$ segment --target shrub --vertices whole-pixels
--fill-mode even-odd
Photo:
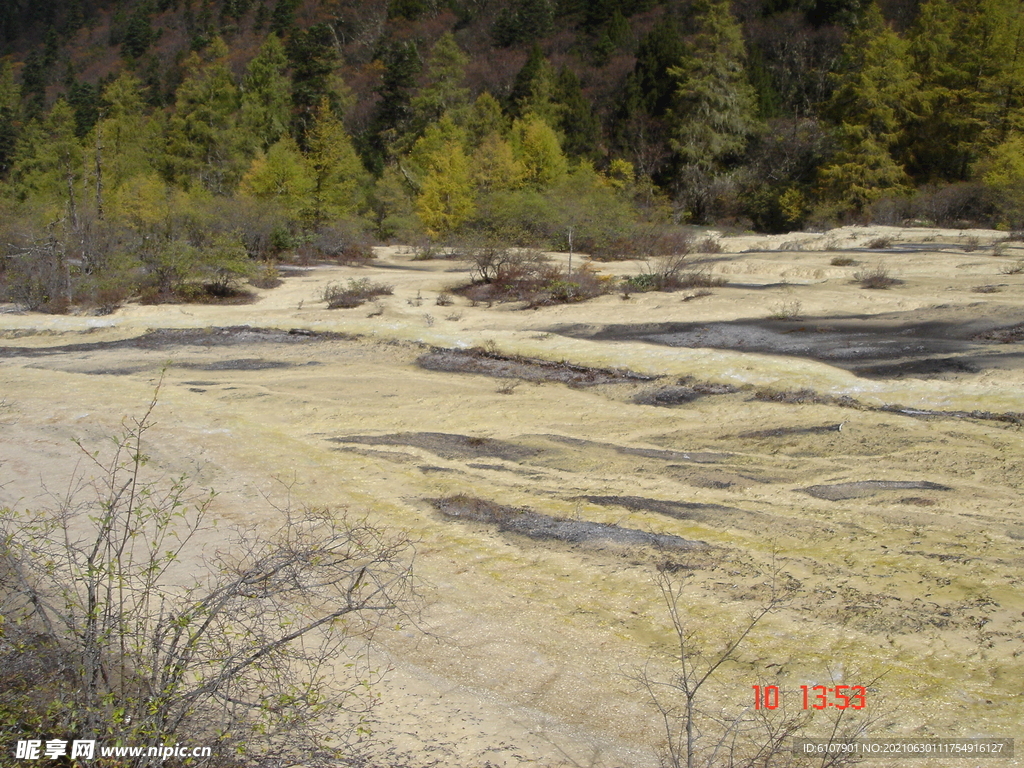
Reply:
[[[249,283],[255,287],[262,289],[271,289],[280,286],[283,282],[280,276],[280,272],[276,264],[270,261],[266,261],[261,264],[258,271],[254,276],[250,278]]]
[[[768,317],[777,320],[795,320],[800,318],[802,314],[802,305],[800,301],[796,300],[781,302],[772,307]]]
[[[831,259],[830,264],[833,266],[848,266],[856,264],[856,262],[853,258],[845,256],[838,256]]]
[[[886,289],[895,285],[902,284],[900,280],[890,276],[888,269],[885,265],[879,264],[873,269],[867,272],[859,272],[854,275],[854,280],[860,284],[862,288],[871,289]]]
[[[711,236],[707,236],[696,243],[693,250],[699,253],[712,254],[720,253],[724,250],[720,240]]]
[[[404,537],[324,509],[279,510],[280,529],[275,533],[244,529],[229,545],[229,554],[211,553],[209,573],[196,577],[181,556],[199,543],[213,494],[196,492],[185,477],[163,483],[148,480],[144,440],[156,399],[141,419],[128,421],[108,454],[81,450],[95,477],[79,474],[66,486],[84,492],[58,497],[56,508],[0,513],[0,733],[75,734],[77,738],[142,747],[143,755],[116,762],[125,768],[152,768],[147,749],[181,742],[210,746],[214,755],[188,764],[201,768],[232,765],[305,765],[326,768],[350,760],[371,698],[364,696],[362,674],[322,674],[337,659],[351,660],[385,618],[400,615],[410,596],[411,547]],[[355,719],[338,721],[339,712]]]
[[[337,283],[328,284],[323,290],[321,299],[327,303],[329,309],[358,307],[375,297],[383,295],[392,295],[394,286],[373,282],[366,278],[348,280],[347,285],[343,286]]]
[[[374,258],[373,240],[359,224],[348,222],[339,222],[331,226],[323,227],[313,235],[300,251],[304,257],[317,257],[345,264],[364,264]]]
[[[867,244],[867,248],[872,249],[887,249],[891,247],[893,243],[893,239],[888,236],[882,236],[873,239]]]

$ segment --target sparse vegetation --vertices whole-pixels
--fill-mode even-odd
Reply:
[[[145,748],[187,743],[211,747],[214,756],[191,763],[197,766],[302,764],[335,768],[356,756],[363,718],[374,700],[362,694],[375,676],[358,661],[358,651],[384,620],[396,621],[411,604],[411,547],[406,538],[333,510],[280,508],[276,532],[246,529],[217,551],[209,550],[205,575],[194,575],[213,495],[196,490],[185,477],[158,483],[149,477],[144,439],[151,428],[154,402],[141,418],[128,421],[108,452],[95,453],[82,446],[84,465],[97,473],[73,477],[54,508],[0,511],[0,681],[0,732],[9,740],[32,734],[65,735]],[[144,755],[117,761],[126,768],[148,768],[160,761]],[[354,663],[348,675],[341,664],[324,676],[324,665],[340,659]]]
[[[776,320],[795,320],[800,318],[802,314],[802,305],[800,301],[796,300],[790,300],[777,303],[771,309],[768,318]]]
[[[975,252],[980,246],[980,237],[973,235],[963,237],[961,246],[965,252]]]
[[[869,249],[882,250],[891,248],[893,243],[892,237],[888,236],[882,236],[873,239],[867,243],[867,248]]]
[[[833,266],[848,266],[855,265],[857,262],[852,257],[846,256],[838,256],[831,259],[830,264]]]
[[[1011,275],[1024,273],[1024,259],[1020,259],[1010,264],[1005,264],[1000,267],[1000,274]]]
[[[393,294],[393,286],[372,282],[368,277],[359,279],[349,279],[346,285],[334,283],[328,284],[322,291],[321,300],[327,303],[329,309],[357,307],[378,296],[389,295]]]
[[[891,276],[887,266],[883,264],[880,264],[866,272],[859,272],[854,275],[854,281],[860,284],[861,287],[867,289],[887,289],[893,286],[901,284],[900,280]]]

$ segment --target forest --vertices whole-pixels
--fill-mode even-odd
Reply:
[[[501,245],[572,249],[600,258],[643,258],[673,247],[681,227],[704,225],[775,233],[861,222],[1020,228],[1024,219],[1024,6],[1011,0],[598,0],[24,0],[9,0],[0,10],[0,295],[31,310],[61,312],[76,304],[108,311],[132,296],[147,301],[229,299],[242,280],[271,285],[281,256],[354,260],[370,257],[375,242],[401,242],[431,253]]]

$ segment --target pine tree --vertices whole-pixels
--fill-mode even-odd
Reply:
[[[600,156],[601,128],[600,122],[591,105],[582,92],[579,79],[575,73],[566,66],[560,70],[555,86],[555,97],[558,115],[558,127],[563,137],[563,149],[569,157],[595,159]]]
[[[745,51],[740,29],[731,13],[728,0],[699,0],[695,7],[699,15],[700,30],[689,54],[680,65],[669,67],[668,74],[677,81],[671,108],[674,132],[673,146],[682,164],[712,171],[739,157],[756,124],[756,101],[752,86],[747,79],[744,63]]]
[[[472,105],[467,121],[468,140],[470,145],[474,147],[478,146],[491,134],[506,136],[510,128],[510,122],[504,113],[499,102],[489,92],[485,91],[479,95]]]
[[[410,101],[411,117],[408,138],[414,139],[422,135],[427,126],[447,114],[457,123],[464,125],[469,116],[469,90],[464,86],[465,69],[469,59],[457,44],[453,35],[449,32],[441,36],[431,50],[426,69],[426,83]]]
[[[413,41],[389,44],[381,57],[384,68],[381,82],[376,91],[379,96],[379,102],[370,126],[363,139],[363,156],[367,166],[375,175],[383,172],[385,161],[392,155],[392,149],[399,137],[407,132],[412,113],[410,103],[417,76],[421,69],[418,51]]]
[[[265,40],[258,53],[249,63],[242,81],[239,128],[245,137],[245,143],[254,150],[266,151],[288,132],[292,102],[291,85],[286,73],[288,62],[284,46],[275,34],[269,34]]]
[[[334,219],[356,213],[364,206],[364,188],[367,181],[365,171],[354,149],[351,139],[326,98],[321,101],[307,135],[306,162],[312,185],[305,217],[311,227],[318,227]]]
[[[306,135],[322,101],[326,98],[334,110],[340,107],[339,96],[334,87],[333,77],[338,58],[333,31],[326,23],[319,23],[305,30],[298,30],[291,35],[287,48],[288,58],[292,68],[293,134],[301,148],[307,148]]]
[[[202,57],[193,53],[186,62],[187,77],[178,89],[174,112],[169,121],[167,143],[167,161],[172,177],[185,188],[204,188],[215,194],[225,194],[231,191],[241,173],[244,162],[235,128],[238,105],[238,92],[226,63],[227,47],[220,38],[216,38]]]
[[[968,179],[973,163],[1006,135],[1020,104],[1022,50],[1021,11],[1018,3],[1007,0],[924,0],[911,35],[911,51],[915,70],[921,79],[920,95],[922,106],[919,117],[909,128],[908,164],[919,180],[957,180]]]
[[[568,173],[568,162],[562,151],[558,136],[552,127],[540,117],[532,114],[514,122],[512,130],[512,145],[516,159],[524,166],[526,174],[525,180],[528,185],[541,189],[547,188],[561,181]]]
[[[755,94],[746,76],[744,46],[739,27],[731,13],[728,0],[698,0],[694,8],[698,12],[699,30],[691,50],[681,65],[669,68],[667,73],[678,81],[669,113],[672,136],[670,144],[675,154],[676,176],[673,183],[690,216],[697,221],[705,220],[709,213],[714,179],[737,162],[756,126],[757,107]]]
[[[303,213],[311,208],[314,203],[313,197],[315,183],[311,173],[312,169],[303,156],[294,140],[286,134],[265,153],[259,153],[240,182],[239,192],[244,196],[278,203],[292,220],[298,221]]]
[[[20,89],[14,79],[13,67],[9,61],[5,60],[0,63],[0,180],[6,179],[9,173],[14,160],[17,143],[21,96]]]
[[[859,212],[883,195],[901,192],[908,187],[910,179],[891,153],[903,137],[906,127],[914,117],[913,108],[918,90],[918,81],[911,69],[908,46],[885,22],[877,5],[873,4],[866,13],[864,23],[850,39],[845,50],[845,70],[836,77],[836,85],[829,111],[840,124],[839,135],[841,149],[833,163],[821,172],[827,196]]]
[[[553,125],[558,121],[557,108],[553,101],[555,86],[555,73],[538,45],[535,44],[531,49],[528,59],[515,78],[507,100],[507,113],[516,119],[531,113],[540,116]]]

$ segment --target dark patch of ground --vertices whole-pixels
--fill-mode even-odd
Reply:
[[[178,346],[198,346],[207,347],[240,345],[256,343],[307,343],[314,340],[337,339],[352,339],[350,335],[334,333],[318,333],[301,330],[290,331],[244,326],[197,329],[164,329],[151,331],[134,338],[112,341],[87,342],[49,347],[0,346],[0,358],[27,357],[43,357],[67,353],[125,349],[158,350]]]
[[[484,458],[493,458],[511,461],[520,461],[540,453],[539,450],[496,439],[455,434],[430,432],[408,432],[380,435],[358,435],[328,438],[332,442],[343,444],[356,444],[380,446],[385,445],[414,447],[429,451],[442,458],[456,460]]]
[[[942,306],[906,312],[838,317],[804,318],[797,320],[748,319],[714,323],[663,323],[597,326],[559,326],[548,330],[569,337],[613,341],[630,340],[677,347],[721,349],[814,359],[840,367],[864,377],[895,378],[904,376],[925,377],[974,373],[993,365],[1014,369],[1024,368],[1024,353],[1002,345],[1024,340],[1024,324],[1005,326],[1006,320],[1014,317],[1015,310],[978,305]]]
[[[972,374],[977,373],[981,370],[980,366],[961,358],[929,358],[889,364],[876,365],[854,369],[853,373],[863,377],[871,377],[891,379],[907,376],[917,378],[925,378],[949,373],[960,374]]]
[[[296,364],[287,362],[266,360],[259,358],[244,358],[240,359],[223,360],[210,363],[192,363],[182,362],[176,363],[174,367],[206,371],[235,370],[262,370],[295,367]],[[303,365],[318,365],[316,361],[309,361]]]
[[[662,549],[690,549],[707,546],[704,542],[693,541],[672,535],[651,533],[609,524],[563,518],[545,515],[526,508],[503,505],[484,499],[462,495],[426,500],[445,517],[496,525],[500,531],[519,534],[536,539],[547,539],[576,544],[609,544],[630,547],[640,546]]]
[[[541,382],[560,382],[572,387],[583,387],[632,381],[650,381],[660,377],[648,376],[625,370],[593,368],[562,362],[555,362],[534,358],[502,354],[477,347],[468,350],[436,349],[419,357],[417,363],[421,368],[434,371],[482,374],[498,378],[510,378]]]
[[[700,522],[727,524],[735,521],[730,518],[765,517],[762,515],[748,512],[731,507],[715,504],[663,500],[636,496],[594,495],[576,497],[604,506],[619,506],[632,511],[647,511],[682,520],[694,520]]]
[[[706,396],[731,394],[739,390],[735,387],[728,384],[709,382],[700,382],[689,377],[681,379],[673,386],[666,386],[655,390],[640,393],[634,399],[634,403],[664,406],[671,406],[689,403]]]
[[[800,490],[817,498],[834,501],[873,496],[882,491],[894,490],[919,489],[941,491],[949,491],[954,489],[947,486],[927,481],[904,481],[870,480],[845,483],[811,486]]]
[[[636,456],[657,459],[665,461],[681,461],[704,464],[711,464],[720,462],[730,458],[731,454],[693,451],[689,452],[661,449],[636,448],[582,439],[556,435],[542,435],[547,440],[589,450],[597,448],[611,450],[622,455]]]
[[[1008,327],[992,329],[982,333],[977,334],[971,338],[977,341],[1004,343],[1014,343],[1024,341],[1024,322],[1016,325]]]
[[[775,438],[785,436],[815,434],[822,434],[832,432],[841,432],[842,423],[805,427],[789,427],[752,431],[737,434],[736,438],[747,439],[754,438],[758,439],[763,438]]]

